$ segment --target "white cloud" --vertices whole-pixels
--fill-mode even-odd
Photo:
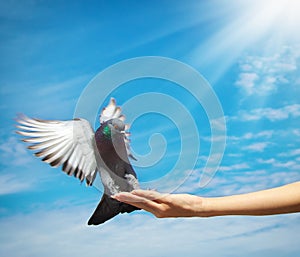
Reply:
[[[140,211],[130,215],[120,215],[108,222],[98,227],[88,227],[84,223],[89,214],[90,206],[81,205],[81,206],[44,211],[40,210],[27,214],[14,215],[0,220],[0,230],[6,232],[1,234],[0,249],[1,256],[27,257],[44,256],[70,256],[74,257],[81,256],[104,256],[108,257],[113,256],[134,257],[171,256],[175,257],[184,255],[193,256],[240,256],[242,251],[243,256],[253,256],[253,251],[261,254],[258,256],[276,256],[275,252],[283,252],[286,256],[290,256],[299,251],[298,234],[300,227],[298,214],[290,215],[281,215],[265,217],[228,217],[177,219],[157,219]],[[270,249],[273,251],[267,254]]]
[[[290,132],[296,136],[300,137],[300,129],[294,129]]]
[[[263,152],[265,149],[270,143],[268,142],[257,142],[259,143],[254,143],[247,146],[243,147],[243,149],[253,151],[259,152]]]
[[[246,163],[237,163],[239,164],[235,164],[228,166],[220,166],[219,170],[222,171],[227,171],[242,170],[250,168],[248,167],[250,166]]]
[[[234,180],[237,186],[234,191],[228,191],[227,194],[236,194],[256,191],[270,188],[279,186],[300,180],[299,174],[295,171],[284,171],[276,172],[261,170],[255,171],[245,172],[243,176],[235,176]]]
[[[248,121],[256,121],[262,119],[266,119],[273,122],[287,119],[291,117],[296,118],[300,117],[300,104],[290,104],[292,105],[287,105],[282,107],[276,108],[260,108],[249,110],[241,110],[239,111],[237,116],[230,117],[229,120]]]
[[[278,157],[287,157],[294,158],[299,155],[300,155],[300,148],[295,148],[297,149],[293,149],[287,150],[284,152],[278,154]]]
[[[261,164],[272,165],[273,168],[283,168],[286,170],[291,170],[296,171],[300,169],[300,163],[298,159],[296,158],[291,159],[293,160],[281,160],[273,158],[269,159],[264,159],[261,158],[257,159],[257,162]],[[282,157],[281,155],[280,157]]]
[[[79,88],[83,88],[83,84],[84,86],[90,78],[90,76],[88,75],[80,75],[78,76],[69,78],[63,81],[57,82],[46,82],[39,87],[36,91],[36,95],[41,98],[46,97],[57,97],[61,91],[62,89],[67,90],[73,90],[74,88],[78,89]]]
[[[228,138],[228,136],[224,135],[220,136],[216,136],[212,137],[210,136],[204,136],[200,138],[207,142],[226,142],[226,141]]]
[[[243,156],[243,154],[241,153],[227,153],[226,156],[229,157],[239,158]]]
[[[204,140],[205,141],[210,142],[215,141],[213,142],[221,141],[225,141],[223,140],[230,141],[228,140],[234,141],[249,140],[261,138],[268,139],[272,137],[272,135],[276,132],[273,130],[265,130],[257,133],[250,132],[244,133],[245,134],[239,136],[233,135],[217,136],[213,138],[209,136],[204,136],[200,138]]]
[[[266,159],[259,158],[257,161],[259,162],[257,163],[268,164],[272,164],[276,162],[277,161],[273,158],[269,159],[264,160]]]
[[[252,138],[256,138],[261,137],[268,138],[272,137],[273,133],[274,135],[274,130],[263,130],[265,131],[261,131],[255,134],[252,134]]]
[[[297,47],[283,47],[280,52],[270,56],[247,56],[240,64],[240,73],[236,82],[235,85],[240,88],[244,90],[247,95],[257,94],[258,95],[263,95],[272,93],[277,90],[278,86],[282,84],[286,84],[291,82],[289,76],[293,72],[297,71],[297,60],[300,55],[300,53]]]
[[[295,149],[290,152],[290,155],[293,156],[300,155],[300,148],[296,149]]]
[[[210,196],[215,196],[232,195],[236,194],[252,192],[265,189],[274,187],[279,186],[290,183],[300,180],[300,175],[298,170],[286,170],[282,171],[282,169],[277,167],[277,171],[275,168],[271,170],[259,169],[255,170],[250,168],[244,171],[243,170],[239,172],[236,170],[230,171],[232,170],[221,171],[217,176],[212,179],[211,183],[207,186],[203,192],[203,194]],[[202,192],[198,190],[197,192]]]
[[[282,185],[300,180],[299,163],[287,163],[287,167],[284,167],[283,162],[273,159],[261,159],[254,160],[255,165],[252,163],[240,162],[236,164],[226,165],[222,165],[214,175],[208,185],[204,187],[200,187],[200,179],[202,175],[202,169],[198,169],[191,172],[187,171],[188,174],[187,179],[176,191],[176,193],[188,193],[199,194],[203,196],[220,196],[251,192],[265,189]],[[257,168],[256,164],[260,165],[265,164],[268,169]],[[271,165],[271,168],[268,166]]]
[[[210,122],[212,127],[213,127],[217,130],[222,131],[226,131],[226,124],[225,117],[221,117],[219,118],[211,119]]]
[[[189,193],[198,193],[202,194],[203,192],[207,195],[211,194],[216,195],[233,194],[258,190],[280,185],[291,182],[296,180],[300,180],[300,164],[298,156],[300,156],[300,151],[297,147],[295,139],[292,144],[285,144],[284,149],[284,153],[278,153],[278,147],[282,146],[282,141],[286,143],[286,138],[294,135],[295,129],[280,129],[278,130],[264,130],[257,133],[253,132],[248,132],[237,136],[229,135],[227,138],[227,148],[222,163],[217,172],[212,178],[212,181],[201,191],[199,183],[203,170],[199,169],[191,174],[192,175],[183,186],[179,188],[178,192]],[[207,156],[200,156],[199,158],[202,162],[200,167],[203,167]]]
[[[300,169],[300,164],[298,162],[294,161],[287,161],[285,162],[276,162],[273,164],[275,167],[279,167],[291,169],[295,170]]]
[[[254,91],[255,83],[259,78],[259,76],[255,73],[250,73],[244,72],[246,73],[242,73],[239,75],[239,79],[236,83],[236,85],[243,88],[248,94],[252,94]]]
[[[241,136],[229,135],[227,137],[228,140],[237,141],[245,140],[249,140],[261,138],[267,139],[271,138],[275,131],[273,130],[265,130],[257,133],[249,132],[245,133],[242,135]]]
[[[26,149],[25,144],[24,144],[14,136],[12,136],[0,143],[0,156],[3,164],[11,166],[11,165],[16,166],[22,166],[29,163],[31,160],[30,153]]]
[[[23,180],[19,178],[15,175],[11,174],[0,174],[0,195],[3,195],[17,193],[29,190],[32,186],[32,180],[30,179]]]

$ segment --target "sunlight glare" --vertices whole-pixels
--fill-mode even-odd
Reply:
[[[299,29],[300,19],[300,0],[267,0],[263,1],[254,1],[252,2],[256,10],[260,10],[259,14],[260,22],[270,27],[273,27],[273,29],[277,29],[285,32],[286,34],[291,33],[297,33]]]

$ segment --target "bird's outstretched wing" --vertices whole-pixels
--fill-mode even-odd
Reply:
[[[105,107],[103,109],[100,116],[100,122],[101,124],[111,119],[115,118],[120,119],[123,121],[125,121],[126,117],[122,113],[122,108],[116,105],[116,100],[113,98],[111,98],[109,104]],[[124,136],[124,140],[128,157],[129,157],[134,160],[136,160],[136,159],[132,154],[130,148],[130,141],[129,136],[130,138],[130,132],[128,132],[129,127],[130,129],[130,124],[125,124]]]
[[[97,169],[94,132],[88,121],[83,119],[77,119],[66,121],[32,119],[23,115],[18,117],[17,133],[25,137],[22,141],[29,143],[28,149],[36,150],[35,155],[47,163],[54,167],[62,166],[62,170],[69,175],[73,175],[82,181],[86,180],[87,185],[92,185],[97,173]]]

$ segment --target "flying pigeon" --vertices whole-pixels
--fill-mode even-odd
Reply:
[[[18,118],[17,133],[26,137],[21,140],[31,144],[27,147],[32,150],[36,150],[35,155],[53,167],[62,166],[62,170],[69,175],[73,175],[81,181],[86,181],[87,186],[92,186],[98,171],[104,187],[104,192],[98,205],[88,222],[88,225],[99,225],[121,213],[129,212],[139,209],[131,205],[120,202],[110,197],[118,192],[125,191],[129,192],[140,187],[139,185],[136,174],[129,161],[129,157],[135,159],[130,152],[129,141],[129,132],[127,132],[129,125],[124,123],[125,117],[121,112],[121,108],[117,106],[114,98],[111,98],[107,107],[103,108],[100,117],[100,127],[94,132],[90,124],[87,120],[80,118],[66,121],[33,119],[23,115]]]

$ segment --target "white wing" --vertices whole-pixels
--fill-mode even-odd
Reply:
[[[116,102],[114,98],[111,98],[109,104],[104,108],[103,109],[100,116],[100,122],[101,124],[111,119],[116,118],[120,119],[124,121],[125,120],[125,116],[120,112],[122,112],[120,107],[118,106],[116,106]]]
[[[100,122],[101,124],[111,119],[115,118],[120,119],[123,121],[125,121],[125,117],[122,113],[122,108],[116,105],[116,100],[113,98],[111,98],[109,104],[104,108],[103,109],[100,116]],[[130,140],[129,138],[130,134],[127,130],[129,129],[130,125],[131,124],[125,124],[124,139],[128,156],[133,159],[136,160],[136,159],[132,154],[130,150]]]
[[[32,150],[38,150],[35,154],[37,157],[41,157],[43,161],[54,167],[62,166],[62,170],[69,175],[73,175],[82,181],[86,180],[87,185],[92,185],[97,173],[97,167],[95,153],[95,145],[94,132],[88,121],[83,119],[76,119],[68,121],[53,121],[34,119],[29,118],[25,116],[21,116],[17,119],[19,131],[17,133],[26,137],[22,140],[32,144],[27,147]]]

